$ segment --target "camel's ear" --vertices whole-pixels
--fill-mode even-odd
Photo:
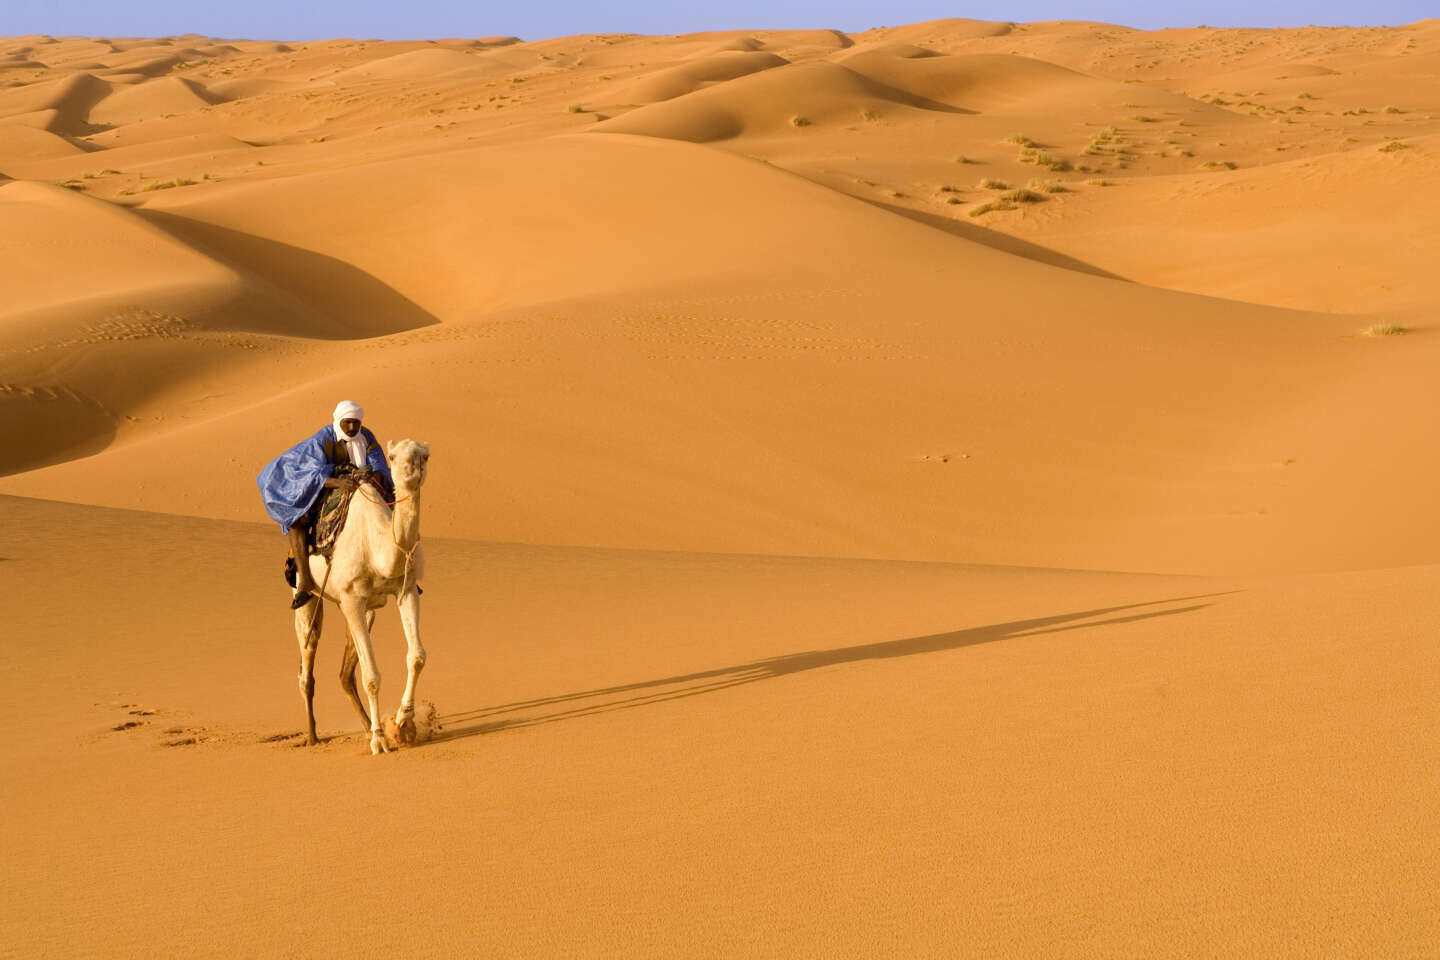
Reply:
[[[417,442],[416,445],[419,449],[424,457],[428,459],[430,452],[430,448],[428,442]]]
[[[387,441],[386,446],[387,458],[392,459],[394,458],[395,441]]]

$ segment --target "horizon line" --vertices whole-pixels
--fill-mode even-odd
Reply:
[[[621,36],[650,38],[689,36],[714,33],[767,33],[830,30],[849,36],[883,30],[924,25],[953,19],[1002,25],[1087,24],[1141,32],[1161,32],[1171,30],[1231,30],[1268,31],[1318,29],[1401,29],[1440,20],[1440,17],[1428,17],[1402,23],[1280,23],[1266,26],[1232,25],[1213,23],[1180,24],[1158,27],[1139,27],[1117,22],[1083,19],[1052,19],[1027,21],[991,20],[957,17],[872,26],[856,30],[846,30],[836,27],[816,26],[708,28],[677,32],[670,31],[646,32],[625,30],[607,31],[586,30],[527,38],[510,34],[479,34],[447,33],[385,36],[354,34],[282,36],[244,36],[202,33],[193,31],[144,34],[97,33],[93,34],[37,32],[4,35],[2,39],[48,38],[54,40],[84,39],[89,40],[126,39],[178,40],[193,38],[227,42],[292,42],[315,43],[345,40],[360,42],[436,42],[443,40],[509,39],[521,43],[532,43],[586,36]]]

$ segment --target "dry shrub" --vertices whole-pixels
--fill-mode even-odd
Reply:
[[[1033,203],[1045,200],[1046,196],[1041,192],[1025,188],[1019,188],[1003,192],[998,196],[1001,200],[1019,203]]]
[[[973,208],[969,212],[969,216],[973,217],[977,217],[989,212],[996,211],[1012,210],[1016,209],[1015,204],[1004,201],[997,200],[995,201],[990,201]]]

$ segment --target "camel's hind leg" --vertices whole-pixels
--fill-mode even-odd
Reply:
[[[347,622],[357,656],[368,707],[371,737],[370,743],[372,754],[387,753],[389,749],[379,718],[380,674],[375,659],[369,633],[370,617],[363,598],[344,595],[339,604]]]
[[[398,605],[408,648],[407,659],[407,684],[395,718],[398,740],[405,744],[414,743],[416,736],[414,717],[415,692],[419,676],[426,662],[426,653],[419,637],[419,595],[412,582],[408,591],[401,595]]]
[[[315,684],[313,668],[323,621],[323,601],[317,597],[295,612],[295,630],[300,647],[301,665],[298,681],[306,709],[306,745],[318,744],[313,704]]]
[[[356,673],[359,662],[352,637],[347,626],[346,635],[346,643],[340,670],[340,680],[342,687],[359,714],[365,729],[370,729],[370,718],[361,699],[356,683]],[[373,629],[375,611],[370,611],[368,615],[367,626]]]

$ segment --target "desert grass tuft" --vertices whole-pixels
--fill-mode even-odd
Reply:
[[[968,211],[968,215],[972,217],[977,217],[990,212],[997,211],[1012,210],[1016,209],[1015,204],[1004,201],[997,200],[987,202],[975,207]]]
[[[1406,328],[1395,323],[1383,323],[1369,326],[1362,331],[1362,336],[1373,337],[1404,335],[1410,331]]]
[[[1054,180],[1039,178],[1033,178],[1028,182],[1027,187],[1031,189],[1049,193],[1058,193],[1067,192],[1068,188],[1061,182]]]
[[[1404,112],[1397,105],[1388,105],[1383,108],[1383,113],[1390,114],[1400,114]]]
[[[797,127],[803,127],[811,125],[811,121],[806,117],[797,115],[792,117],[790,121],[793,126]]]
[[[1016,203],[1031,203],[1040,202],[1047,199],[1044,193],[1026,188],[1018,188],[999,193],[999,199]]]
[[[958,164],[971,164],[976,163],[976,161],[963,154],[959,154],[954,157],[954,162]]]
[[[1394,152],[1408,148],[1409,145],[1395,139],[1378,148],[1379,152],[1389,153]]]
[[[1069,170],[1070,166],[1069,162],[1063,159],[1055,157],[1047,152],[1041,151],[1035,154],[1031,162],[1057,172]]]
[[[569,103],[566,108],[567,112],[572,113],[582,113],[586,111],[582,104],[576,103]]]
[[[141,187],[141,192],[168,189],[197,184],[197,181],[182,177],[178,177],[168,181],[161,181]]]
[[[1001,190],[1010,189],[1010,184],[1006,181],[997,178],[985,177],[978,182],[978,186],[985,189],[996,190]]]
[[[1086,181],[1087,184],[1094,186],[1105,187],[1113,185],[1111,181],[1101,178],[1094,178]]]
[[[1030,137],[1019,134],[1012,134],[1004,139],[1005,142],[1025,147],[1033,147],[1037,145]]]

